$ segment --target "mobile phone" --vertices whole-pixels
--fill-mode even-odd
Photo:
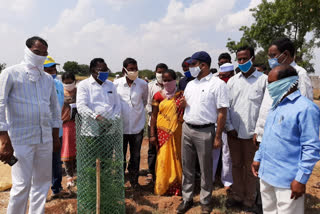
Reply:
[[[9,160],[8,165],[12,166],[19,160],[14,156],[13,155],[10,159],[10,162]]]

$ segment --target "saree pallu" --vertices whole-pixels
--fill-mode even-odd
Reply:
[[[75,159],[76,157],[76,127],[75,121],[72,120],[64,123],[63,124],[63,134],[62,141],[61,156],[61,160],[64,161],[70,161]]]
[[[182,176],[181,153],[181,145],[182,123],[179,118],[183,117],[182,116],[179,106],[182,96],[182,92],[178,92],[172,99],[166,99],[162,100],[159,104],[159,111],[157,119],[158,147],[157,159],[156,164],[156,169],[155,194],[160,195],[180,195],[181,193]]]

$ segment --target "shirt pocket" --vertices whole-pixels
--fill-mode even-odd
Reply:
[[[202,89],[200,92],[200,103],[204,103],[208,102],[209,96],[209,90],[205,89]]]
[[[261,89],[255,89],[251,91],[249,95],[249,100],[253,101],[255,103],[260,104],[262,101],[264,95],[264,91]]]

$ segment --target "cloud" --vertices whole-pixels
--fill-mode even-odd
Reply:
[[[0,4],[0,11],[1,9],[5,9],[5,10],[17,13],[24,13],[34,6],[35,1],[33,0],[2,0]]]
[[[222,18],[216,27],[216,30],[221,32],[223,31],[228,32],[226,31],[233,32],[238,31],[241,26],[249,26],[254,22],[254,18],[252,16],[252,12],[249,10],[259,5],[262,1],[260,0],[251,0],[248,7],[240,11],[234,13],[232,12],[222,17]]]
[[[115,10],[118,11],[124,6],[130,3],[135,2],[140,0],[101,0],[103,1],[109,5]]]

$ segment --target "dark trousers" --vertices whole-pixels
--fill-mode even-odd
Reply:
[[[157,156],[157,149],[156,145],[152,144],[149,141],[148,158],[148,169],[149,173],[153,175],[153,178],[155,178],[155,168]],[[150,126],[148,126],[148,136],[150,140]]]
[[[129,143],[130,156],[129,165],[128,163],[129,179],[131,184],[137,184],[138,182],[139,174],[140,158],[140,154],[143,137],[144,130],[143,129],[140,133],[136,134],[124,134],[123,137],[123,144],[124,164],[124,172],[126,169],[126,154],[128,145]]]
[[[51,189],[54,194],[55,194],[59,193],[62,189],[62,184],[61,186],[62,178],[62,164],[61,157],[61,153],[60,151],[58,152],[53,152],[52,161],[52,184]],[[60,137],[60,143],[62,143],[62,137]]]

